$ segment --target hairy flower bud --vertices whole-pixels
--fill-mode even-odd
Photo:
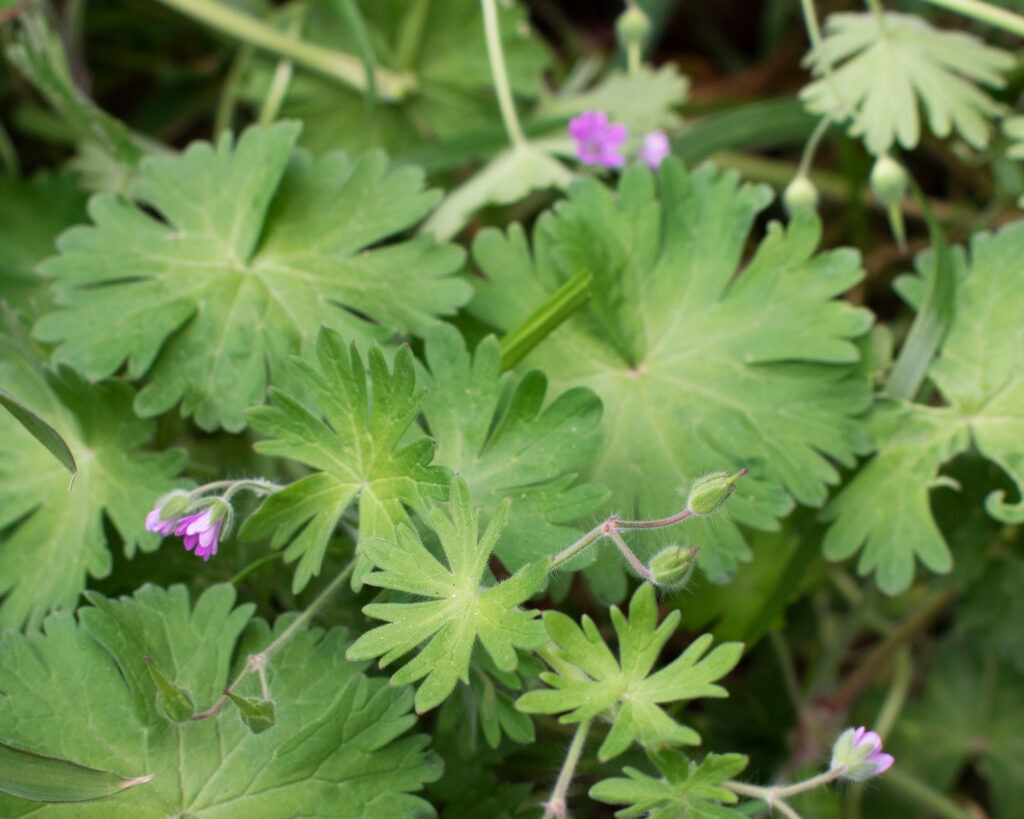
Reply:
[[[650,30],[650,20],[644,11],[635,5],[630,5],[616,20],[616,30],[620,44],[624,49],[633,46],[642,46]]]
[[[691,514],[698,516],[709,515],[718,509],[729,497],[735,490],[736,481],[741,477],[746,474],[748,470],[744,468],[731,476],[726,472],[713,473],[698,479],[693,485],[688,496],[687,507]]]
[[[785,210],[791,218],[800,213],[816,211],[819,198],[817,189],[807,176],[802,174],[795,177],[785,189],[782,199]]]
[[[679,587],[686,583],[692,575],[696,564],[697,547],[691,547],[669,546],[662,550],[651,559],[648,567],[651,575],[651,581],[658,586]]]
[[[894,764],[894,759],[891,755],[882,752],[882,741],[878,734],[863,727],[849,728],[840,735],[834,744],[831,765],[832,769],[843,768],[842,778],[853,781],[863,781],[886,772]]]
[[[902,165],[888,155],[883,155],[877,159],[870,174],[870,185],[873,192],[879,202],[887,206],[898,204],[906,194],[908,187],[908,177]]]

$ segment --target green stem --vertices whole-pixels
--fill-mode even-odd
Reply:
[[[509,138],[514,146],[524,145],[527,141],[518,119],[513,100],[503,53],[495,0],[481,0],[486,43],[493,79],[501,113]]]
[[[545,806],[544,819],[564,819],[567,814],[567,808],[566,795],[584,747],[586,738],[591,724],[591,720],[585,720],[579,724],[571,743],[551,796]]]
[[[260,111],[257,123],[262,126],[268,126],[276,120],[290,84],[294,71],[294,65],[292,61],[287,59],[283,59],[278,62],[268,91]],[[292,11],[291,18],[288,22],[286,32],[290,37],[300,37],[308,12],[308,6],[304,3],[299,3]]]
[[[260,653],[249,656],[243,669],[216,703],[204,712],[193,716],[193,720],[202,720],[216,715],[229,699],[228,692],[234,693],[238,686],[251,672],[256,671],[262,676],[271,656],[290,641],[293,636],[309,622],[350,577],[356,565],[355,557],[317,596],[303,612],[291,622],[285,630]]]
[[[581,272],[564,284],[543,304],[521,324],[503,337],[500,344],[502,357],[502,369],[507,370],[512,368],[575,312],[586,303],[590,296],[589,289],[593,276],[588,272]]]
[[[636,556],[626,543],[620,534],[614,529],[607,534],[633,569],[647,582],[652,582],[652,576],[650,571]]]
[[[797,176],[806,176],[808,172],[820,142],[829,127],[832,123],[831,117],[827,116],[819,121],[806,144],[797,169]]]
[[[942,793],[916,778],[897,765],[886,772],[881,781],[884,787],[891,788],[901,794],[918,810],[924,810],[943,819],[971,819],[976,815],[962,808]]]
[[[607,533],[611,520],[610,518],[587,533],[563,551],[551,556],[548,571],[550,573],[581,552]]]
[[[818,49],[821,43],[822,35],[813,0],[801,0],[801,9],[804,20],[809,42],[812,50]]]
[[[837,779],[846,771],[846,765],[839,765],[834,768],[803,781],[785,786],[757,786],[730,780],[723,781],[719,784],[738,794],[762,800],[771,807],[777,807],[781,804],[779,800],[820,787]]]
[[[787,694],[796,713],[800,713],[803,707],[803,700],[792,654],[787,643],[779,630],[773,630],[768,636],[777,660],[779,664]]]
[[[352,56],[291,37],[248,15],[212,0],[159,0],[164,4],[185,15],[234,38],[287,59],[360,92],[367,92],[366,75],[362,61]],[[380,99],[393,102],[400,101],[416,88],[416,80],[411,76],[377,68],[375,74],[375,84]]]
[[[885,699],[877,717],[872,724],[875,730],[880,736],[885,737],[890,733],[900,714],[908,696],[913,676],[913,665],[909,649],[904,648],[895,656],[893,676]]]
[[[978,0],[924,0],[932,5],[940,7],[994,26],[1019,36],[1024,36],[1024,16],[1006,10]]]
[[[243,44],[238,49],[237,53],[230,66],[224,81],[216,109],[213,130],[214,135],[217,136],[233,128],[234,110],[241,93],[241,87],[246,71],[254,53],[253,46]]]

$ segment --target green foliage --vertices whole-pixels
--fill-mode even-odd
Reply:
[[[235,595],[229,586],[213,586],[191,606],[184,586],[165,590],[149,586],[117,602],[90,594],[93,607],[80,610],[77,624],[70,612],[48,618],[43,633],[25,636],[9,632],[0,642],[0,737],[38,753],[59,754],[77,763],[134,776],[153,774],[153,780],[100,802],[62,806],[32,804],[37,815],[111,819],[187,815],[198,817],[363,816],[427,816],[432,812],[423,801],[409,794],[440,774],[437,758],[426,752],[424,736],[402,736],[413,724],[410,690],[393,690],[362,675],[360,666],[344,660],[344,631],[303,631],[273,658],[273,692],[277,705],[277,725],[262,734],[252,734],[232,708],[204,721],[169,722],[157,707],[156,688],[141,659],[148,654],[199,703],[213,703],[227,683],[233,655],[263,647],[271,635],[263,621],[250,621],[251,605],[234,608]],[[13,797],[0,797],[0,814],[21,815],[31,805]],[[254,695],[256,683],[251,680],[244,692]]]
[[[359,0],[358,7],[374,49],[375,65],[414,77],[416,87],[398,104],[385,104],[311,74],[297,76],[290,86],[282,110],[283,116],[301,118],[305,124],[304,143],[315,150],[383,148],[394,152],[417,145],[426,139],[442,138],[479,130],[500,122],[485,45],[479,0],[447,0],[440,2],[397,0]],[[546,51],[532,31],[523,8],[517,4],[498,4],[502,46],[513,92],[530,97],[538,92],[538,77],[549,61]],[[360,53],[358,30],[336,12],[334,4],[314,4],[305,31],[310,41],[352,53]],[[269,64],[263,63],[247,81],[254,98],[264,99],[270,79]]]
[[[583,534],[572,522],[601,514],[608,492],[598,485],[576,483],[576,475],[599,453],[602,441],[600,426],[601,401],[587,388],[569,389],[545,405],[547,379],[537,370],[522,376],[501,372],[501,352],[493,335],[480,342],[472,356],[455,327],[441,326],[428,333],[425,354],[431,377],[423,404],[423,414],[430,432],[438,442],[435,461],[460,473],[488,519],[509,496],[515,507],[495,553],[511,571],[541,557],[548,557]]]
[[[931,131],[942,138],[954,131],[977,149],[986,146],[991,131],[990,121],[1004,109],[977,85],[1001,88],[1005,83],[1003,75],[1015,65],[1015,58],[1004,50],[987,45],[969,34],[936,30],[915,15],[865,12],[831,14],[826,25],[826,35],[818,49],[812,50],[805,61],[816,78],[800,95],[808,110],[841,122],[849,120],[850,135],[863,138],[868,151],[877,156],[886,153],[897,143],[907,149],[916,147],[920,138],[919,105],[925,109]]]
[[[292,583],[294,592],[303,589],[312,577],[319,574],[329,539],[350,506],[357,500],[361,538],[392,537],[396,525],[409,521],[405,506],[424,511],[430,498],[444,498],[450,473],[442,467],[429,465],[435,449],[431,441],[421,438],[410,443],[405,438],[421,407],[421,392],[416,389],[412,355],[407,346],[397,352],[390,372],[383,352],[375,346],[370,348],[368,373],[354,343],[348,351],[337,332],[322,330],[316,348],[318,367],[297,358],[291,363],[298,383],[319,410],[314,412],[295,396],[272,389],[273,406],[255,408],[248,415],[255,431],[269,438],[256,444],[257,452],[300,462],[317,470],[267,498],[240,531],[245,539],[270,538],[273,549],[289,544],[284,558],[299,561]]]
[[[861,279],[857,256],[846,249],[813,255],[821,232],[815,219],[798,220],[785,229],[774,225],[739,278],[736,272],[748,231],[767,198],[764,188],[738,185],[736,177],[705,166],[689,174],[670,158],[661,167],[658,192],[647,168],[627,168],[615,194],[593,179],[572,186],[568,199],[540,218],[534,231],[532,253],[521,228],[482,231],[474,243],[474,258],[488,279],[479,285],[471,310],[503,331],[515,327],[564,282],[583,269],[594,275],[589,305],[566,322],[526,359],[527,365],[541,368],[558,389],[587,385],[601,397],[609,436],[588,474],[612,488],[612,502],[623,515],[658,519],[682,508],[681,492],[708,469],[752,468],[725,510],[712,518],[686,522],[686,535],[700,548],[699,563],[714,579],[722,582],[749,553],[737,523],[771,530],[796,501],[817,506],[825,501],[827,485],[839,481],[833,460],[849,465],[868,446],[863,426],[855,416],[870,404],[867,384],[854,368],[859,353],[851,341],[867,329],[870,314],[834,298]],[[625,593],[621,579],[613,594]]]
[[[953,253],[956,310],[939,352],[927,375],[947,406],[940,407],[881,400],[872,413],[871,424],[878,452],[831,503],[824,515],[834,522],[824,541],[825,555],[831,559],[843,559],[862,549],[857,568],[863,574],[875,571],[878,587],[891,595],[907,589],[913,578],[915,557],[932,571],[949,571],[952,565],[951,554],[929,506],[931,488],[951,485],[939,474],[943,465],[972,446],[1012,478],[1019,496],[1024,488],[1024,465],[1021,461],[1019,442],[1024,438],[1024,332],[1019,284],[1024,243],[1024,225],[1016,224],[993,234],[976,234],[970,244],[970,259],[961,249]],[[988,494],[984,505],[990,515],[1007,524],[1024,522],[1024,502],[1007,503],[1002,489]],[[918,276],[901,281],[901,290],[916,307],[932,269],[929,255],[917,258]]]
[[[138,451],[152,438],[154,424],[136,418],[132,411],[132,389],[118,381],[92,386],[67,367],[54,373],[42,369],[38,357],[15,323],[9,322],[0,335],[0,383],[5,384],[55,428],[72,452],[78,453],[78,472],[71,492],[65,468],[13,416],[0,412],[0,592],[5,595],[0,606],[0,628],[36,626],[52,608],[73,606],[89,576],[100,578],[111,573],[111,546],[104,527],[105,519],[113,525],[129,557],[139,549],[150,552],[159,545],[159,537],[144,530],[144,519],[155,498],[173,488],[186,458],[181,450],[152,453]]]
[[[35,315],[45,306],[49,306],[49,296],[42,280],[35,272],[37,264],[53,253],[58,234],[84,218],[85,197],[75,186],[69,174],[41,174],[27,180],[0,176],[0,234],[3,238],[3,251],[0,255],[0,296],[11,306]]]
[[[1024,678],[1014,669],[983,653],[972,641],[960,639],[946,642],[935,655],[921,696],[908,705],[887,748],[898,759],[913,760],[915,774],[934,787],[946,792],[969,769],[986,783],[992,796],[992,816],[1013,816],[1024,797],[1024,774],[1019,763],[1024,747]]]
[[[621,819],[644,816],[650,819],[738,819],[746,814],[724,806],[738,802],[737,795],[719,785],[723,780],[732,779],[747,766],[747,758],[738,754],[709,754],[698,764],[689,760],[683,753],[670,749],[647,752],[662,776],[658,779],[631,767],[624,768],[627,778],[615,778],[603,780],[591,788],[590,797],[611,804],[627,804],[631,807],[617,811],[615,815]]]
[[[127,779],[110,772],[84,767],[59,758],[34,754],[0,743],[0,792],[34,802],[82,802],[114,795],[127,788],[145,784],[149,777]]]
[[[509,503],[504,503],[496,511],[482,537],[478,532],[478,516],[465,481],[456,475],[449,491],[451,518],[436,507],[430,510],[429,522],[440,541],[446,563],[442,562],[429,551],[414,529],[400,525],[395,540],[366,539],[360,547],[377,569],[364,577],[367,584],[429,598],[423,602],[373,603],[363,609],[368,616],[388,622],[363,634],[349,649],[350,660],[379,657],[382,668],[417,648],[417,654],[390,678],[393,685],[405,685],[423,679],[416,693],[415,707],[419,714],[442,703],[460,681],[467,682],[473,645],[478,640],[500,671],[513,672],[518,664],[517,649],[537,649],[546,639],[535,612],[517,608],[544,585],[546,561],[526,565],[505,582],[483,586],[487,563],[507,518]]]
[[[712,682],[724,676],[737,664],[743,651],[740,643],[724,643],[708,653],[713,638],[706,634],[693,641],[685,652],[663,668],[651,674],[664,643],[672,636],[681,616],[674,610],[657,626],[657,608],[653,587],[645,583],[637,590],[630,603],[628,620],[615,605],[610,612],[619,643],[619,660],[610,652],[593,620],[584,614],[581,628],[572,619],[558,611],[545,611],[543,623],[556,647],[545,654],[555,671],[539,675],[551,688],[526,692],[517,702],[517,707],[528,713],[563,714],[561,722],[581,722],[603,714],[614,723],[597,753],[602,761],[621,755],[635,739],[646,747],[700,743],[698,732],[673,720],[660,705],[705,697],[725,697],[727,691]]]
[[[160,414],[177,404],[204,429],[242,430],[245,409],[262,401],[269,378],[277,380],[286,354],[309,351],[321,324],[356,339],[383,338],[390,332],[423,329],[465,300],[465,285],[448,277],[461,265],[461,251],[424,239],[370,248],[420,219],[436,199],[422,190],[422,175],[413,169],[389,171],[383,154],[371,153],[356,159],[337,153],[316,160],[292,149],[301,126],[286,123],[247,130],[236,143],[226,134],[215,146],[196,142],[180,157],[146,159],[130,189],[134,197],[159,213],[159,218],[113,194],[96,195],[89,208],[95,226],[70,230],[60,240],[61,255],[43,264],[42,273],[53,278],[61,309],[42,318],[35,329],[39,339],[58,343],[54,354],[93,379],[108,377],[126,361],[129,378],[147,377],[134,406],[142,416]],[[356,309],[376,323],[355,316]]]

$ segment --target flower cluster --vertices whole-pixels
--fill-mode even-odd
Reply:
[[[621,150],[628,137],[628,131],[625,125],[620,123],[610,123],[606,111],[585,111],[570,121],[568,128],[569,135],[577,143],[576,156],[583,164],[615,168],[622,167],[627,160]],[[653,169],[657,169],[671,150],[668,138],[663,131],[655,131],[644,136],[643,145],[636,157]]]

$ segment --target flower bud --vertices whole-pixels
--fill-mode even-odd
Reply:
[[[840,735],[834,744],[831,765],[831,769],[843,768],[841,778],[853,781],[863,781],[886,772],[894,764],[894,759],[890,754],[882,753],[882,741],[878,734],[862,726],[856,729],[850,727]]]
[[[679,587],[683,585],[690,579],[696,564],[697,547],[689,547],[669,546],[662,550],[651,559],[649,567],[652,582],[658,586]]]
[[[877,159],[870,174],[870,186],[878,201],[884,205],[889,206],[898,204],[906,194],[908,187],[908,178],[903,166],[888,155],[883,155]]]
[[[243,722],[253,734],[259,734],[272,727],[276,724],[275,709],[273,701],[239,695],[229,690],[225,690],[225,694],[238,709]]]
[[[687,507],[691,514],[698,516],[709,515],[718,509],[729,497],[735,490],[736,481],[748,472],[745,467],[732,476],[727,472],[712,473],[697,480],[691,488],[687,502]]]
[[[784,207],[788,215],[792,218],[802,212],[816,212],[819,196],[817,189],[807,176],[802,174],[795,177],[785,189],[782,199]]]
[[[624,49],[633,46],[642,46],[650,29],[650,20],[644,11],[632,3],[616,20],[616,31],[621,45]]]
[[[195,712],[193,703],[185,691],[171,682],[148,656],[142,658],[157,688],[157,699],[159,707],[166,718],[175,723],[182,723],[191,720]]]

